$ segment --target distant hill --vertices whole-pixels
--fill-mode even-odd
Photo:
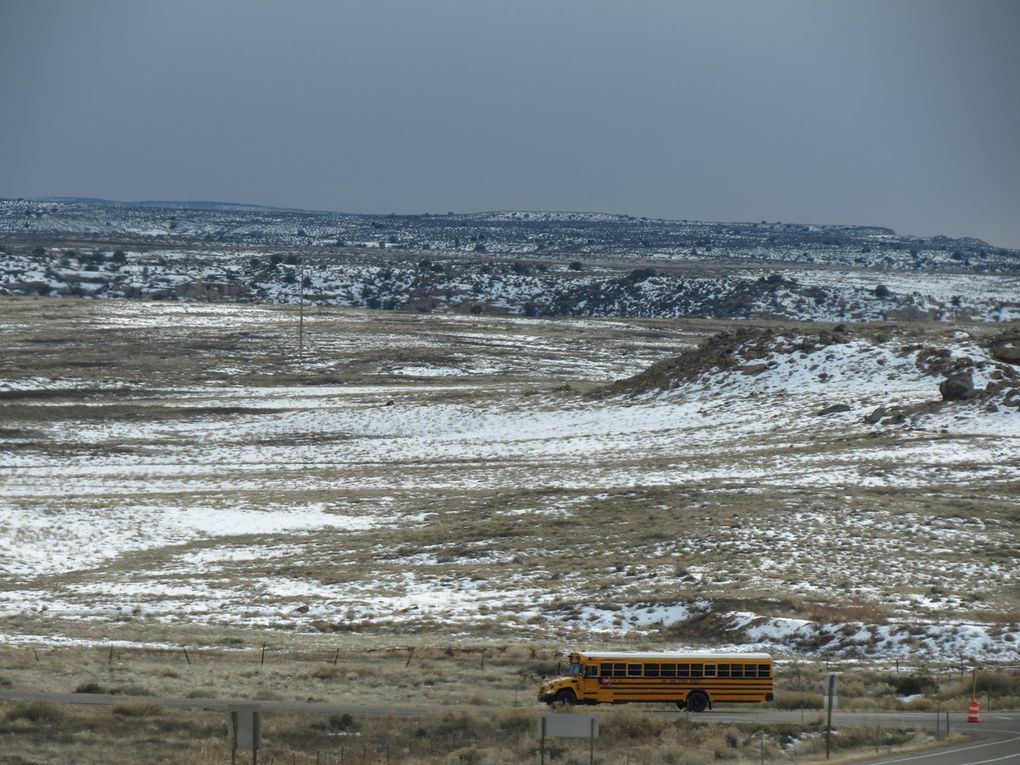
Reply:
[[[6,253],[0,272],[0,293],[142,298],[295,302],[304,282],[303,299],[312,303],[428,312],[661,318],[684,317],[826,321],[1012,320],[1020,317],[1020,251],[993,247],[980,240],[900,235],[884,227],[763,222],[714,222],[650,219],[594,212],[494,211],[468,214],[372,215],[305,211],[210,201],[111,202],[102,200],[52,199],[48,200],[0,200],[0,244]]]
[[[330,214],[323,211],[316,211],[297,208],[289,208],[243,203],[212,201],[180,200],[151,200],[129,201],[84,197],[43,197],[33,201],[66,203],[70,204],[85,204],[109,206],[162,208],[184,210],[245,211],[266,211],[311,214]]]

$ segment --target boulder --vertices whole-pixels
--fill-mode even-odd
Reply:
[[[957,401],[964,400],[975,397],[978,393],[973,384],[972,374],[970,370],[951,373],[945,380],[940,383],[939,389],[944,401]]]
[[[991,355],[997,360],[1013,364],[1020,364],[1020,335],[1016,334],[1004,334],[991,340],[990,349]]]
[[[836,413],[847,412],[851,410],[850,406],[846,404],[834,404],[816,412],[816,416],[823,416]]]
[[[885,417],[889,415],[892,410],[892,407],[884,407],[880,406],[864,417],[864,422],[868,424],[877,424]]]

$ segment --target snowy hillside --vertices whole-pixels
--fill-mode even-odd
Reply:
[[[0,607],[7,638],[88,639],[109,629],[144,640],[173,629],[216,635],[255,628],[308,635],[341,633],[446,634],[677,646],[732,643],[816,656],[898,656],[933,660],[1016,657],[1017,498],[1020,494],[1020,334],[1002,326],[882,328],[806,326],[760,331],[703,322],[578,320],[403,314],[319,308],[306,312],[303,356],[297,357],[295,310],[278,307],[52,300],[42,316],[35,301],[0,300],[7,347],[0,387],[3,515],[0,524]]]

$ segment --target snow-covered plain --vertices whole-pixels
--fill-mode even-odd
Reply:
[[[675,387],[611,395],[584,392],[691,347],[705,326],[399,315],[337,310],[308,316],[305,356],[274,356],[293,331],[294,312],[263,308],[114,302],[90,304],[86,318],[74,309],[32,326],[13,314],[3,318],[18,360],[31,358],[38,338],[73,337],[73,345],[109,342],[142,363],[167,343],[224,341],[238,332],[248,346],[224,359],[207,351],[203,373],[169,369],[152,379],[102,366],[92,377],[22,371],[0,380],[0,456],[0,614],[23,629],[52,635],[73,634],[75,622],[103,622],[141,634],[154,625],[488,634],[508,631],[526,637],[656,638],[686,644],[700,639],[690,626],[712,617],[717,639],[801,653],[1008,657],[1016,653],[1016,529],[1020,475],[1020,411],[998,400],[953,402],[894,424],[864,421],[876,407],[910,407],[939,400],[939,378],[920,369],[919,346],[934,343],[970,361],[979,384],[995,370],[979,330],[936,329],[921,340],[892,330],[884,343],[862,334],[812,351],[775,352],[724,372],[713,368]],[[818,415],[835,403],[846,409]]]

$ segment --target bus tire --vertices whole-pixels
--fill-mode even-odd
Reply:
[[[576,695],[573,690],[567,689],[563,689],[556,693],[554,700],[555,705],[563,707],[576,705],[577,701]]]
[[[699,691],[691,692],[687,697],[686,704],[688,711],[696,713],[701,713],[707,710],[709,706],[709,700],[706,694]]]

